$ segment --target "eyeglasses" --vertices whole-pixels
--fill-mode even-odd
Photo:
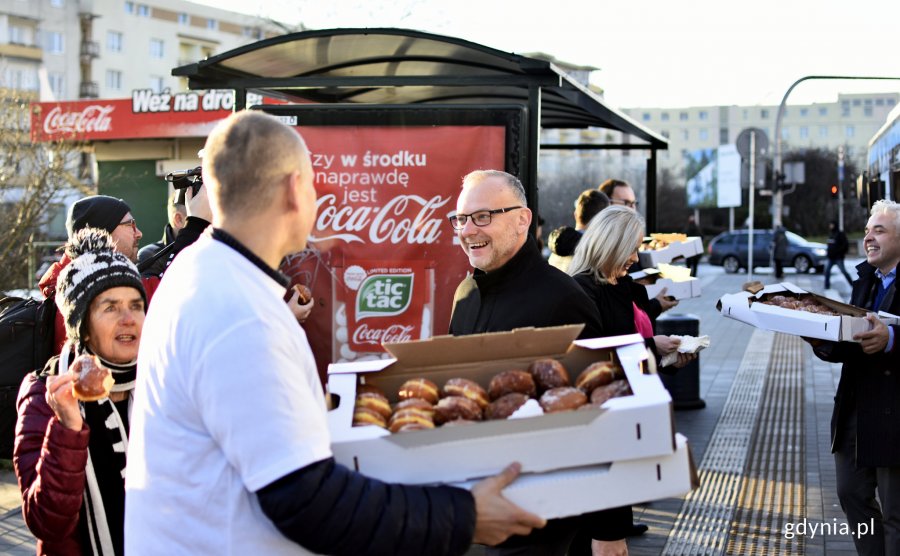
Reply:
[[[611,199],[610,202],[611,204],[625,206],[629,208],[636,209],[640,203],[635,200],[635,201],[615,199]]]
[[[510,211],[525,208],[521,206],[510,207],[498,209],[477,211],[470,214],[457,214],[448,218],[452,227],[456,230],[462,230],[470,218],[475,226],[482,227],[489,225],[492,220],[492,215],[505,213]]]
[[[118,224],[117,226],[130,226],[134,232],[137,230],[135,218],[131,218],[133,219],[123,221]]]

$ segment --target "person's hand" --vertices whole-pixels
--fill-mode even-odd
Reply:
[[[677,351],[678,347],[680,346],[681,340],[672,336],[658,335],[653,337],[657,350],[660,355],[665,355]]]
[[[678,305],[679,301],[666,295],[667,291],[665,286],[657,295],[655,298],[659,301],[661,307],[661,311],[664,312]]]
[[[608,541],[592,540],[591,547],[592,556],[628,556],[628,550],[625,538],[621,540],[613,541]]]
[[[212,214],[207,193],[207,186],[201,186],[196,196],[192,195],[193,187],[188,187],[185,192],[185,199],[186,211],[188,216],[194,216],[202,219],[208,222],[212,222]]]
[[[514,463],[504,469],[501,473],[478,482],[471,490],[476,506],[476,522],[473,542],[491,546],[501,543],[513,535],[528,535],[533,528],[542,528],[546,524],[546,520],[526,511],[507,500],[502,494],[503,489],[514,481],[521,471],[521,467],[518,463]]]
[[[80,431],[83,425],[83,421],[78,402],[74,397],[72,387],[77,377],[74,373],[66,372],[61,375],[47,377],[45,399],[50,407],[54,412],[59,422],[65,427],[75,431]]]
[[[293,314],[299,323],[303,324],[309,316],[314,306],[314,299],[311,298],[306,304],[301,304],[299,300],[300,294],[297,289],[293,289],[291,297],[287,302],[287,304]]]
[[[682,368],[687,365],[691,362],[697,359],[698,354],[694,353],[682,353],[678,352],[677,355],[677,361],[671,365],[676,368]]]
[[[872,313],[868,313],[865,318],[875,327],[872,330],[854,335],[853,339],[859,341],[864,353],[869,354],[881,353],[885,348],[889,340],[889,332],[887,326]]]

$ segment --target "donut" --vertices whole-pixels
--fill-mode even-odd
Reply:
[[[596,387],[608,384],[613,381],[616,377],[617,372],[615,364],[609,361],[600,361],[592,364],[585,368],[577,378],[575,386],[580,389],[586,394],[592,392]]]
[[[591,392],[590,399],[590,403],[598,406],[613,398],[622,396],[631,395],[631,391],[627,381],[621,379],[617,379],[606,385],[600,386],[596,388]]]
[[[368,392],[357,395],[356,400],[356,408],[365,407],[373,410],[379,413],[385,420],[391,418],[392,410],[388,401],[383,395],[372,392]]]
[[[434,428],[433,422],[427,425],[419,423],[408,423],[401,426],[392,432],[400,433],[413,431],[420,430],[428,430]]]
[[[101,364],[95,356],[87,354],[80,354],[69,367],[69,371],[79,376],[73,383],[73,395],[76,399],[87,402],[107,398],[111,389],[114,384],[114,380],[109,370]]]
[[[536,385],[538,392],[542,393],[550,389],[570,385],[570,380],[568,372],[565,368],[559,361],[552,359],[540,359],[533,362],[529,367],[528,371],[532,376]]]
[[[508,370],[500,373],[494,376],[489,383],[488,392],[491,400],[495,400],[509,393],[518,392],[533,398],[536,394],[536,386],[533,378],[531,374],[525,371],[519,370]]]
[[[430,414],[418,409],[408,408],[399,411],[391,417],[388,427],[391,432],[398,432],[403,426],[414,424],[423,427],[434,428],[434,423]]]
[[[382,390],[376,386],[369,384],[358,384],[356,391],[357,395],[365,393],[374,393],[378,394],[387,400],[387,397],[383,390]]]
[[[413,398],[421,398],[433,404],[437,403],[439,398],[439,391],[437,385],[433,382],[424,378],[415,378],[407,381],[402,384],[398,392],[398,397],[402,400]]]
[[[352,426],[376,425],[383,428],[387,428],[387,424],[386,421],[382,415],[376,411],[366,407],[357,407],[354,411]]]
[[[434,405],[420,398],[409,398],[409,399],[398,402],[394,408],[395,413],[407,409],[417,409],[433,416],[434,412]]]
[[[441,425],[444,427],[454,427],[464,425],[468,425],[475,424],[477,421],[462,419],[457,419],[448,422]]]
[[[299,293],[298,302],[301,305],[305,305],[312,300],[312,294],[310,289],[306,286],[302,284],[295,284],[289,288],[288,288],[284,296],[284,301],[289,301],[295,291]]]
[[[434,422],[440,425],[457,419],[461,419],[473,421],[479,421],[483,418],[481,409],[476,402],[464,397],[458,396],[452,396],[441,399],[435,407]]]
[[[484,412],[485,418],[491,420],[506,419],[520,407],[528,401],[529,397],[524,394],[517,392],[512,392],[501,397],[490,403]]]
[[[490,403],[487,394],[484,389],[474,381],[462,378],[454,378],[448,380],[444,386],[442,392],[445,397],[454,396],[460,396],[465,397],[475,402],[483,409]]]
[[[539,402],[545,413],[550,413],[574,410],[586,404],[588,399],[586,394],[578,388],[570,387],[560,387],[549,390],[542,395]]]

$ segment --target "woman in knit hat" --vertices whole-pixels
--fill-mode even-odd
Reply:
[[[26,376],[19,391],[14,463],[23,498],[23,512],[27,526],[37,538],[37,554],[123,554],[124,482],[130,405],[135,378],[137,353],[145,314],[146,297],[140,276],[134,264],[124,255],[116,251],[112,238],[106,231],[88,227],[77,232],[66,246],[66,253],[73,261],[63,269],[57,282],[56,303],[64,317],[68,340],[60,355],[50,359],[43,371]],[[94,355],[111,373],[114,383],[107,397],[94,401],[78,401],[72,392],[76,377],[69,364],[84,354]]]

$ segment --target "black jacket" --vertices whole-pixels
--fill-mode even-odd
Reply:
[[[586,323],[580,338],[598,337],[604,335],[595,306],[570,276],[551,266],[542,258],[535,242],[530,238],[515,256],[500,269],[489,273],[477,270],[460,284],[456,291],[449,333],[456,335],[506,331],[524,327],[544,327],[580,323]],[[502,545],[506,547],[532,545],[565,536],[566,532],[582,528],[594,538],[602,540],[615,540],[623,538],[632,521],[631,507],[626,507],[591,513],[576,517],[549,521],[546,527],[526,537],[515,536]]]
[[[574,276],[574,278],[596,305],[601,318],[604,336],[612,336],[636,333],[633,303],[646,312],[651,322],[655,334],[656,328],[656,320],[660,314],[658,302],[653,304],[648,297],[646,289],[643,285],[635,283],[629,275],[618,279],[616,284],[600,284],[596,282],[591,274],[586,271]],[[659,361],[659,357],[654,340],[650,338],[644,342]]]
[[[511,330],[524,327],[544,327],[583,323],[585,327],[581,334],[581,338],[597,337],[603,335],[599,317],[595,308],[575,281],[565,273],[549,265],[542,257],[534,241],[530,237],[516,255],[501,268],[489,273],[476,269],[473,274],[462,281],[456,290],[449,332],[454,335],[460,335]]]
[[[894,326],[894,346],[890,353],[865,354],[858,343],[844,342],[826,342],[813,349],[816,355],[826,361],[843,363],[831,425],[833,451],[845,433],[849,415],[855,410],[857,414],[857,464],[866,467],[900,466],[900,326]],[[866,261],[857,266],[859,278],[854,282],[850,303],[856,306],[871,309],[876,289],[880,281],[875,274],[875,268]],[[894,314],[900,314],[900,295],[896,294],[898,280],[894,280],[878,309]]]
[[[834,230],[830,235],[827,241],[827,258],[833,260],[843,259],[848,251],[848,241],[844,232],[839,230]]]

